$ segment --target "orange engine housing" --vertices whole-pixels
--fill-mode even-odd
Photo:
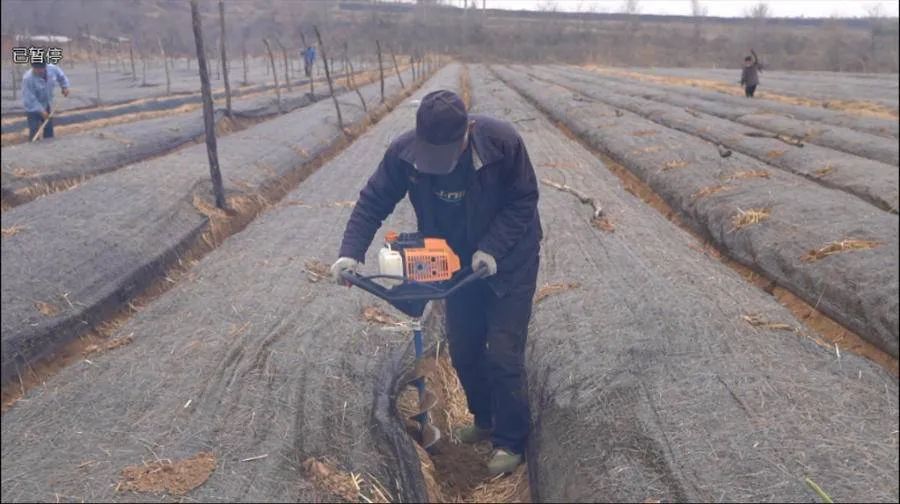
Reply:
[[[460,259],[453,251],[447,242],[441,238],[424,238],[417,234],[404,234],[388,233],[387,240],[394,250],[399,250],[403,257],[405,275],[407,279],[419,282],[436,282],[449,280],[461,267]]]

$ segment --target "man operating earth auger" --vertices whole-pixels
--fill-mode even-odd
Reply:
[[[542,231],[537,207],[538,195],[537,180],[522,139],[509,123],[479,115],[469,116],[462,99],[453,92],[442,90],[425,95],[417,112],[416,127],[392,141],[376,171],[361,192],[345,232],[338,259],[331,268],[338,283],[345,283],[341,273],[357,270],[379,226],[407,193],[415,211],[420,235],[443,238],[460,258],[463,266],[485,271],[485,276],[446,299],[446,325],[452,360],[464,389],[475,424],[458,429],[455,436],[466,444],[490,439],[495,450],[487,467],[492,475],[512,472],[522,461],[529,425],[529,412],[525,387],[524,351],[537,275]]]

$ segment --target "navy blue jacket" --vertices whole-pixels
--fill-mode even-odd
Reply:
[[[510,123],[484,116],[471,115],[470,120],[475,122],[470,133],[474,148],[475,174],[465,197],[468,242],[496,258],[499,272],[487,280],[498,296],[521,289],[534,288],[542,231],[537,206],[539,197],[537,180],[523,141]],[[394,140],[387,150],[382,161],[360,194],[346,228],[339,255],[363,262],[366,252],[383,220],[392,213],[397,203],[407,194],[415,211],[419,231],[426,236],[438,236],[433,213],[434,197],[431,187],[431,178],[415,170],[413,146],[416,131],[410,130]]]

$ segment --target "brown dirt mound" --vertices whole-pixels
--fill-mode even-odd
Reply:
[[[123,469],[121,474],[122,478],[117,487],[118,491],[128,491],[146,493],[166,493],[176,495],[183,495],[203,484],[215,469],[217,464],[216,458],[212,453],[202,452],[192,457],[184,460],[174,461],[163,459],[137,466],[130,466]]]

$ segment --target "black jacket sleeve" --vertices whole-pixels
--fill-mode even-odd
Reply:
[[[514,146],[514,151],[505,167],[504,180],[507,189],[504,199],[503,206],[490,225],[488,231],[478,245],[479,249],[493,256],[498,260],[504,257],[521,237],[535,218],[539,196],[536,176],[522,139],[518,138]]]
[[[384,219],[391,214],[397,204],[405,195],[407,191],[407,178],[392,149],[388,149],[378,168],[361,191],[346,227],[339,253],[340,257],[351,257],[363,263],[368,248],[375,234],[380,227]]]

